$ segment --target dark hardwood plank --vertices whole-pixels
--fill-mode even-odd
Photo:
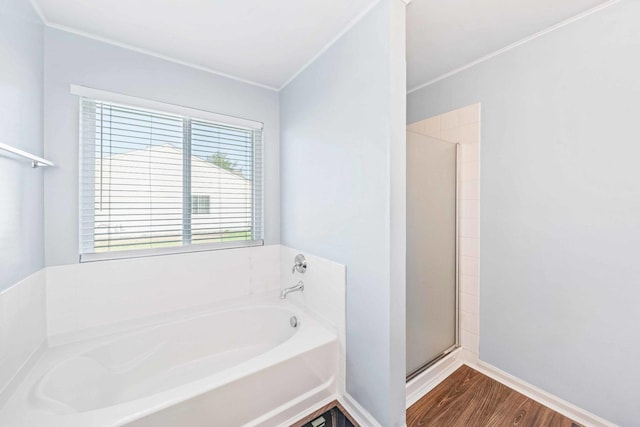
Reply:
[[[482,427],[486,426],[497,427],[507,426],[528,427],[548,426],[553,427],[567,427],[578,426],[571,420],[527,397],[465,365],[457,370],[407,410],[407,427],[439,426],[456,427]]]
[[[449,419],[453,424],[458,419],[465,408],[463,400],[457,397],[465,394],[477,384],[482,378],[475,370],[459,370],[455,372],[446,380],[440,384],[429,393],[413,405],[407,412],[407,426],[413,426],[434,425],[439,419],[443,418]]]

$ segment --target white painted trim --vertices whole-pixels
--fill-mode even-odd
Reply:
[[[351,29],[380,2],[380,0],[376,0],[366,8],[352,20],[348,23],[346,27],[328,42],[312,57],[289,78],[280,87],[277,91],[281,91],[321,56]]]
[[[407,91],[407,94],[410,94],[461,72],[474,66],[484,62],[526,43],[579,20],[590,15],[606,8],[619,2],[621,0],[610,0],[556,24],[517,41],[491,53],[466,64],[442,75],[417,86]]]
[[[596,427],[615,427],[615,424],[585,410],[552,394],[507,373],[492,365],[479,360],[477,364],[465,362],[467,365],[524,395],[565,416],[587,427],[591,426]]]
[[[181,60],[149,50],[137,47],[108,38],[95,35],[79,30],[68,27],[63,25],[47,22],[46,25],[51,28],[57,29],[94,40],[123,48],[154,57],[210,73],[215,75],[266,89],[277,92],[278,88],[221,72],[208,67]]]
[[[36,13],[40,18],[45,26],[49,24],[49,22],[40,6],[39,5],[36,0],[29,0],[29,2]]]
[[[71,94],[96,100],[123,104],[127,106],[138,107],[156,111],[162,113],[167,113],[196,118],[225,125],[232,125],[250,129],[263,129],[263,123],[256,121],[235,117],[217,113],[148,99],[136,97],[114,92],[107,91],[71,84],[70,89]]]
[[[438,362],[406,384],[406,407],[407,409],[443,381],[456,370],[464,364],[462,357],[462,349],[458,348]]]
[[[306,409],[291,417],[279,425],[286,426],[290,426],[303,419],[319,409],[324,407],[328,405],[332,402],[338,400],[338,395],[331,395],[307,407]]]
[[[101,42],[116,46],[185,66],[244,83],[277,92],[283,89],[315,61],[355,25],[372,9],[381,1],[376,0],[366,8],[347,24],[347,26],[322,47],[322,48],[279,87],[279,88],[239,77],[215,70],[208,67],[185,61],[147,49],[137,47],[105,37],[99,36],[63,25],[54,23],[48,20],[39,6],[37,5],[36,0],[30,0],[31,4],[46,26]],[[407,5],[413,0],[401,0]]]
[[[349,414],[354,418],[357,423],[363,427],[382,427],[380,423],[346,391],[344,395],[341,399],[339,396],[338,400]]]

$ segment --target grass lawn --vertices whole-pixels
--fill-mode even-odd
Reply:
[[[182,237],[174,234],[175,236],[149,237],[121,240],[95,240],[95,252],[106,252],[122,250],[132,250],[182,246],[182,242],[176,240]],[[252,240],[252,234],[250,230],[245,231],[240,231],[220,233],[196,234],[192,235],[192,244],[209,243],[215,243]]]

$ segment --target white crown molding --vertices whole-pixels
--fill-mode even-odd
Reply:
[[[318,53],[311,58],[283,84],[279,89],[281,91],[299,75],[314,62],[334,44],[351,29],[372,9],[380,2],[380,0],[376,0],[348,23],[346,27],[322,47]],[[413,1],[411,0],[399,0],[407,5]]]
[[[181,60],[162,54],[149,50],[137,47],[111,39],[99,36],[69,27],[57,24],[48,21],[45,25],[49,27],[74,34],[94,40],[123,48],[178,64],[226,78],[277,92],[278,88],[221,72],[204,66]]]
[[[414,87],[407,91],[407,94],[410,94],[461,72],[474,66],[489,60],[499,55],[547,34],[577,21],[592,14],[600,11],[619,2],[621,0],[609,0],[601,4],[572,17],[558,23],[517,41],[491,53],[481,57],[464,65],[433,79]]]
[[[375,0],[346,25],[346,27],[342,30],[328,42],[310,59],[301,67],[278,88],[232,75],[222,72],[200,65],[185,61],[150,50],[141,48],[105,37],[99,36],[83,31],[49,21],[35,0],[29,0],[32,6],[43,22],[48,27],[60,30],[105,43],[123,48],[196,69],[251,85],[278,92],[283,89],[315,61],[344,35],[354,26],[372,9],[382,0]],[[408,5],[412,0],[399,0]]]
[[[370,11],[382,0],[375,0],[359,14],[347,24],[347,26],[322,47],[322,48],[301,67],[288,79],[282,84],[278,90],[281,91],[321,56],[334,44],[341,38],[363,18]]]
[[[49,23],[48,19],[47,19],[39,5],[35,0],[29,0],[29,2],[36,13],[40,18],[42,21],[44,25],[48,25]]]

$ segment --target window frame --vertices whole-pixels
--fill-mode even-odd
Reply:
[[[210,195],[204,194],[191,194],[191,211],[192,215],[206,215],[210,214],[210,207],[211,203],[210,199]]]
[[[264,139],[263,130],[264,126],[262,122],[255,121],[172,104],[155,101],[71,84],[71,94],[78,96],[80,133],[79,138],[79,240],[78,244],[79,262],[90,262],[104,260],[123,259],[183,253],[188,253],[264,245],[264,168],[263,149]],[[82,102],[83,98],[99,102],[103,102],[165,114],[170,114],[182,116],[184,120],[200,120],[210,123],[236,127],[254,131],[260,131],[260,138],[254,138],[253,154],[252,195],[252,218],[253,228],[258,230],[259,238],[237,241],[193,244],[189,241],[178,246],[138,249],[127,249],[112,251],[83,253],[82,233],[83,229],[83,199],[86,195],[83,191],[83,176],[85,172],[83,168],[83,156],[84,144],[82,140]],[[194,204],[190,194],[191,206]]]

